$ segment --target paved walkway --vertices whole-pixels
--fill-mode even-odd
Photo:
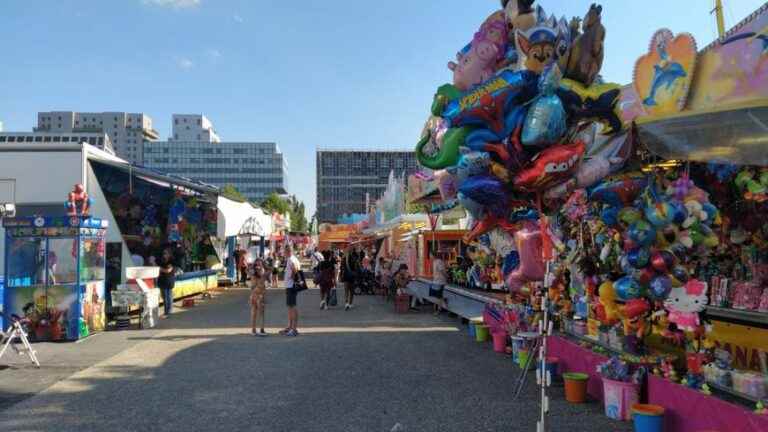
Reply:
[[[449,431],[533,431],[538,414],[537,394],[532,377],[522,399],[513,403],[510,396],[518,371],[506,356],[493,353],[489,344],[475,344],[455,319],[423,313],[395,314],[391,305],[370,296],[360,297],[356,309],[319,311],[317,290],[300,293],[301,335],[295,339],[276,336],[260,339],[247,334],[247,290],[235,289],[163,322],[158,330],[105,333],[78,344],[38,344],[44,368],[40,372],[23,365],[0,371],[0,398],[8,399],[0,408],[0,431],[236,431],[390,431],[398,422],[406,432]],[[571,406],[563,400],[561,387],[552,389],[551,431],[631,431],[630,425],[605,419],[598,404]],[[268,331],[275,332],[285,325],[284,294],[277,289],[268,293]],[[19,375],[46,377],[39,383],[18,391],[6,377],[12,377],[20,385]],[[72,352],[84,359],[76,365],[70,364]],[[44,390],[38,387],[50,382],[56,383]]]

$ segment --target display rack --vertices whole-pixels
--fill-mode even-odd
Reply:
[[[716,392],[724,393],[728,395],[745,401],[757,403],[760,399],[754,396],[737,391],[729,387],[723,386],[707,380],[707,385],[712,389],[718,391]]]
[[[768,313],[755,311],[709,306],[706,309],[707,315],[712,318],[717,318],[729,320],[732,320],[762,325],[768,327]]]

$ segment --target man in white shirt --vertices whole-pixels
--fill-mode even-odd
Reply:
[[[297,326],[298,322],[297,299],[298,292],[294,286],[294,275],[301,271],[301,263],[295,255],[292,246],[285,246],[286,265],[284,275],[284,283],[286,291],[286,303],[288,310],[288,327],[279,333],[288,336],[298,336]]]

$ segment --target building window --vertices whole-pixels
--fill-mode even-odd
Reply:
[[[38,136],[36,136],[34,140],[36,142],[42,142],[43,138],[44,137]]]
[[[44,138],[44,142],[51,142],[51,137],[49,136],[45,136]]]
[[[65,136],[63,137],[62,138],[62,142],[68,142],[70,141],[70,137]]]
[[[197,124],[200,125],[201,125],[201,119],[197,119]]]
[[[6,142],[6,139],[8,139],[4,136],[0,136],[0,142]]]
[[[174,134],[174,139],[178,140],[178,134]]]
[[[33,142],[33,137],[31,136],[27,136],[26,138],[26,142]]]
[[[16,137],[14,136],[9,136],[8,138],[8,142],[14,142],[16,141]]]

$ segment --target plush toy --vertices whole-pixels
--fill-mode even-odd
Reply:
[[[596,310],[597,317],[603,324],[610,325],[616,324],[621,318],[618,307],[616,304],[616,295],[612,281],[606,281],[601,284],[599,288],[599,303]]]
[[[82,184],[76,184],[73,189],[68,195],[68,200],[66,204],[69,216],[89,216],[90,208],[92,202]]]
[[[673,288],[664,303],[665,308],[669,311],[668,319],[670,323],[676,324],[679,329],[686,331],[693,331],[699,327],[700,323],[699,314],[705,307],[708,302],[706,291],[706,283],[691,278],[683,287]]]

